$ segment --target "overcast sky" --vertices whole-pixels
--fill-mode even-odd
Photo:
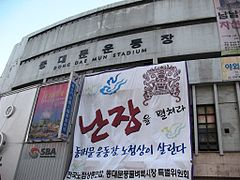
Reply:
[[[42,28],[57,22],[68,17],[93,9],[116,2],[121,0],[0,0],[0,76],[2,73],[15,44],[19,43],[23,37],[29,34]]]

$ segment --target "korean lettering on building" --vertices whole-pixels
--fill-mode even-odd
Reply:
[[[135,116],[136,116],[136,114],[140,113],[140,111],[139,107],[134,107],[131,99],[128,101],[128,105],[129,115],[125,115],[123,114],[125,111],[125,107],[122,106],[118,106],[112,109],[108,110],[109,117],[110,116],[114,114],[115,114],[115,116],[111,125],[115,127],[119,126],[122,121],[128,121],[127,125],[125,129],[125,134],[128,135],[135,132],[140,130],[142,124],[141,123]],[[98,132],[105,126],[109,124],[108,118],[103,120],[102,114],[100,109],[99,108],[96,112],[96,117],[93,122],[89,125],[85,127],[84,127],[83,123],[83,119],[81,115],[79,118],[79,124],[81,131],[82,135],[88,132],[94,128],[94,126],[97,126],[97,128],[93,133],[91,137],[91,141],[94,143],[98,141],[102,140],[108,137],[110,135],[106,132],[104,133],[99,135]],[[135,125],[131,126],[132,122]]]
[[[96,56],[93,57],[89,54],[91,54],[92,49],[81,49],[78,58],[79,59],[75,61],[75,65],[81,65],[85,64],[85,65],[99,61],[103,61],[116,58],[123,57],[132,56],[136,56],[147,52],[147,48],[143,46],[143,42],[144,42],[142,38],[136,38],[138,39],[134,39],[130,40],[129,44],[126,44],[126,48],[123,52],[122,49],[120,52],[118,49],[118,44],[116,43],[109,43],[102,46],[101,53],[100,53]]]
[[[240,80],[240,58],[238,56],[228,57],[221,58],[221,62],[222,76],[223,80]]]
[[[117,58],[136,57],[140,55],[145,54],[149,51],[149,47],[147,46],[145,42],[145,38],[139,37],[140,38],[135,38],[128,40],[128,42],[124,48],[124,49],[120,48],[118,43],[106,43],[100,46],[99,45],[100,51],[98,54],[95,54],[95,48],[88,48],[84,46],[84,47],[75,48],[78,52],[77,57],[73,58],[66,52],[62,55],[58,56],[55,60],[55,62],[52,69],[54,71],[66,69],[72,67],[80,66],[84,65],[87,66],[93,63],[101,61],[111,60]],[[170,44],[174,42],[174,35],[170,33],[166,34],[162,34],[160,39],[158,39],[159,42],[165,45],[166,45]],[[47,61],[49,60],[45,59],[41,61],[40,61],[38,69],[42,71],[49,66],[53,66]]]
[[[179,153],[180,153],[184,154],[187,147],[183,143],[179,144],[174,143],[176,142],[170,143],[159,142],[158,145],[154,149],[154,145],[150,145],[140,144],[141,145],[132,144],[128,146],[122,146],[116,145],[111,147],[109,146],[101,147],[103,146],[97,147],[92,146],[90,147],[80,147],[76,146],[75,153],[75,158],[83,158],[81,157],[90,158],[106,158],[112,156],[112,157],[119,156],[123,156],[127,155],[132,156],[137,156],[152,155],[156,153],[160,155],[173,155],[173,156]]]
[[[101,170],[97,171],[85,171],[80,173],[78,172],[68,172],[66,179],[105,179],[103,178],[112,179],[127,179],[146,178],[170,178],[178,180],[184,180],[190,179],[190,174],[189,170],[183,169],[177,169],[171,168],[173,169],[158,168],[160,169],[154,169],[134,170],[107,170],[105,171]]]

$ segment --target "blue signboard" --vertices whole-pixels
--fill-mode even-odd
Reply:
[[[67,136],[68,134],[69,124],[72,114],[73,107],[74,105],[74,99],[76,87],[76,84],[73,82],[71,82],[68,95],[67,100],[64,116],[63,121],[61,133],[62,135]]]

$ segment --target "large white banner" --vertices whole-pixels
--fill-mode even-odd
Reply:
[[[238,0],[214,0],[215,7],[217,15],[217,21],[219,32],[220,41],[221,47],[221,53],[222,55],[233,54],[239,54],[240,52],[240,40],[239,36],[240,24],[240,1]]]
[[[74,134],[73,157],[66,179],[169,179],[191,179],[192,169],[191,156],[190,133],[188,90],[188,83],[185,62],[179,62],[140,67],[119,71],[111,72],[85,77]]]

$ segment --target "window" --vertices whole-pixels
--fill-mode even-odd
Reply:
[[[218,150],[218,142],[217,131],[216,122],[214,105],[200,105],[198,106],[197,107],[197,114],[198,128],[198,132],[199,150],[202,151],[213,151]]]

